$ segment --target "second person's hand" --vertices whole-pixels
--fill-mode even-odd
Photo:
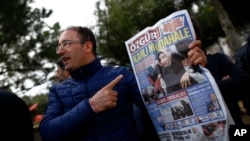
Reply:
[[[192,42],[189,45],[189,49],[190,49],[188,53],[188,57],[190,61],[191,65],[196,65],[200,64],[201,66],[205,67],[206,63],[207,65],[207,60],[205,52],[202,50],[201,46],[201,42],[200,40],[196,40]]]

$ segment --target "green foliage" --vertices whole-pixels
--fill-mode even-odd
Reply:
[[[22,97],[22,101],[23,99],[24,101],[27,105],[29,107],[36,103],[38,104],[36,109],[32,111],[31,112],[30,110],[31,114],[33,120],[35,116],[38,115],[43,115],[46,109],[48,101],[48,95],[46,94],[39,94],[41,95],[37,95],[33,97],[25,96]]]
[[[212,44],[218,40],[218,37],[222,36],[224,37],[225,35],[220,25],[219,20],[215,11],[214,8],[209,1],[210,0],[202,0],[204,1],[199,1],[192,3],[195,4],[199,7],[199,9],[197,13],[190,11],[190,15],[196,16],[198,20],[201,27],[202,35],[202,45],[206,48],[210,47]],[[211,32],[212,31],[214,32]]]
[[[189,11],[190,15],[195,15],[198,19],[202,28],[203,39],[202,37],[203,47],[208,47],[218,41],[218,37],[225,37],[225,34],[221,27],[218,17],[218,15],[215,11],[214,7],[211,5],[210,0],[181,0],[177,1],[169,0],[147,0],[143,1],[135,0],[101,0],[96,6],[96,16],[98,17],[97,26],[98,30],[97,37],[98,51],[101,56],[107,60],[109,65],[125,65],[130,64],[129,58],[127,52],[125,45],[125,41],[132,37],[134,35],[148,26],[152,26],[158,21],[163,18],[178,10],[185,9]],[[235,18],[237,14],[236,13],[232,13],[234,17],[230,17],[233,19],[238,20],[240,19]],[[198,7],[198,11],[193,10],[194,6]],[[237,29],[237,27],[242,27],[239,25],[235,25]],[[227,0],[219,0],[224,2]]]
[[[59,23],[55,23],[54,26],[50,27],[45,23],[44,23],[43,19],[48,18],[52,14],[52,10],[40,9],[33,9],[28,5],[34,1],[31,0],[10,0],[1,2],[0,11],[0,75],[1,75],[0,86],[5,89],[10,89],[10,87],[14,87],[20,91],[26,89],[23,83],[27,80],[32,80],[36,86],[41,83],[41,81],[45,80],[47,75],[52,71],[53,67],[46,67],[49,62],[54,62],[57,58],[55,52],[55,48],[57,44],[57,38],[60,28]]]
[[[105,0],[104,3],[106,8],[101,9],[101,3],[97,3],[97,9],[96,14],[98,17],[98,28],[97,41],[99,46],[98,51],[101,55],[101,56],[107,60],[109,64],[114,65],[125,65],[130,62],[127,53],[124,42],[141,30],[148,26],[153,24],[162,18],[168,15],[169,13],[174,11],[174,4],[168,0],[144,0],[146,1],[134,0],[119,1],[115,0]]]
[[[38,103],[38,107],[37,108],[34,112],[36,114],[44,114],[48,101],[48,95],[46,94],[42,94],[38,95],[32,98],[31,102],[33,103],[31,104]]]
[[[27,89],[24,85],[27,80],[33,81],[33,86],[38,85],[48,80],[47,75],[55,68],[51,63],[55,62],[58,57],[55,53],[55,48],[57,45],[57,38],[59,33],[60,27],[59,23],[55,23],[52,27],[48,26],[43,20],[52,14],[52,10],[40,9],[33,9],[29,6],[34,0],[8,0],[2,2],[0,6],[0,77],[0,87],[4,89],[9,89],[13,87],[19,91]],[[95,13],[98,18],[96,27],[98,50],[97,50],[101,57],[106,59],[110,65],[128,65],[130,62],[124,42],[148,26],[151,26],[161,19],[178,10],[187,9],[191,15],[197,16],[202,27],[203,39],[203,46],[207,47],[216,42],[219,36],[225,36],[224,32],[223,32],[214,9],[209,0],[180,0],[176,1],[170,0],[147,0],[143,1],[135,0],[101,0],[97,3]],[[236,27],[242,31],[246,32],[245,25],[250,19],[243,17],[242,8],[239,13],[232,11],[230,5],[234,5],[234,3],[230,3],[226,0],[220,0],[227,10],[229,10],[229,15]],[[247,4],[244,2],[237,3],[237,8]],[[198,12],[192,10],[195,4],[198,8]]]
[[[126,49],[125,45],[125,41],[134,36],[134,35],[148,26],[151,26],[161,19],[167,16],[175,11],[182,8],[180,5],[182,3],[177,3],[171,0],[147,0],[142,2],[138,0],[128,0],[121,2],[114,0],[106,0],[102,1],[106,7],[101,10],[101,3],[97,4],[97,9],[96,14],[98,17],[98,27],[99,31],[97,35],[97,41],[99,45],[98,50],[102,57],[108,61],[108,64],[115,65],[123,65],[130,64],[129,58]],[[191,5],[191,3],[188,4]]]

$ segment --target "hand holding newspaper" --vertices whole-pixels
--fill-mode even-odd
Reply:
[[[218,140],[225,141],[229,140],[228,133],[229,125],[234,123],[213,77],[208,70],[200,66],[194,66],[190,65],[187,55],[189,43],[195,40],[195,33],[189,16],[187,10],[182,10],[174,13],[159,21],[151,27],[146,28],[125,42],[130,59],[143,100],[156,130],[161,140],[166,141],[182,140],[189,141],[205,141],[213,139]]]

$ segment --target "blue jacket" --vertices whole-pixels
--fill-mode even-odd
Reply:
[[[43,141],[132,141],[137,140],[133,115],[133,103],[142,108],[145,108],[133,72],[132,72],[125,68],[121,67],[113,68],[115,67],[102,66],[99,59],[95,59],[93,62],[76,70],[71,73],[72,78],[68,79],[61,83],[53,85],[50,90],[49,97],[48,106],[43,119],[40,124],[40,133]],[[114,79],[121,74],[123,74],[123,78],[114,88],[118,93],[118,98],[117,107],[96,114],[91,108],[89,102],[89,98],[93,96],[95,93]]]

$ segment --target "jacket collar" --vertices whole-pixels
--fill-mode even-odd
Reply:
[[[95,59],[91,62],[88,64],[81,67],[80,68],[70,72],[71,77],[74,79],[79,80],[83,80],[85,77],[85,79],[90,76],[94,74],[99,70],[103,67],[102,66],[100,61],[101,60],[97,58]]]

